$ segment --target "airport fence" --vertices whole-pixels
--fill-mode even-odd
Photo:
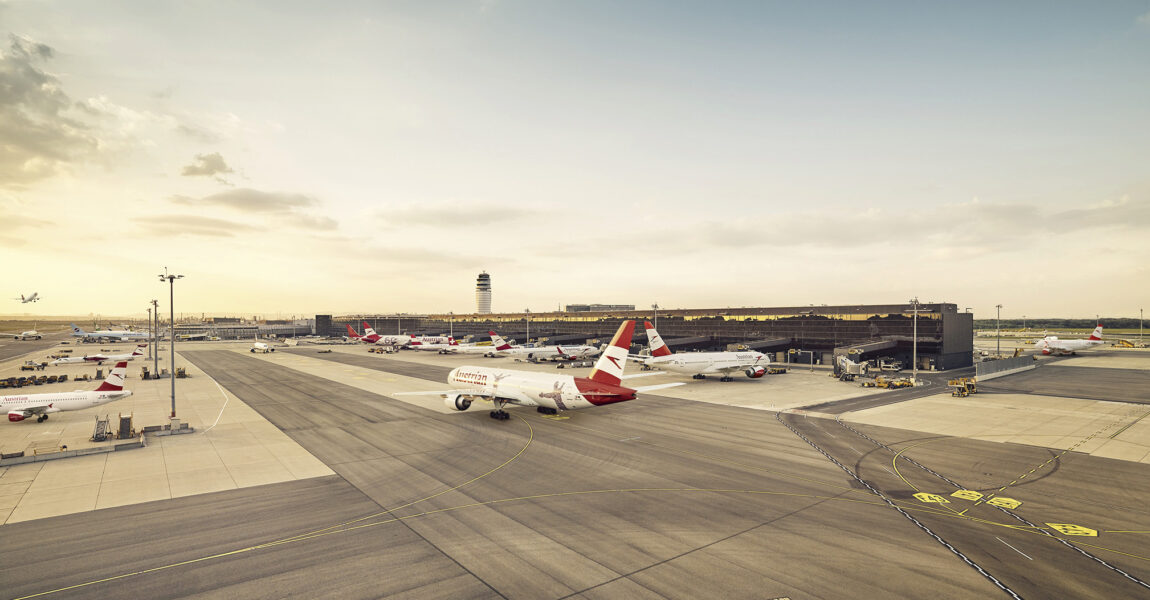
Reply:
[[[1034,369],[1037,365],[1032,356],[1018,356],[1020,357],[1009,358],[982,362],[975,364],[976,372],[976,378],[979,382],[1003,376]]]

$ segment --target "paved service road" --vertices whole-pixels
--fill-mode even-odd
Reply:
[[[12,338],[0,338],[0,363],[27,354],[30,360],[45,361],[44,356],[47,350],[57,345],[61,341],[69,339],[69,334],[65,332],[46,333],[41,340],[16,340]],[[81,354],[83,356],[83,351],[75,350]],[[74,348],[77,346],[68,346]]]

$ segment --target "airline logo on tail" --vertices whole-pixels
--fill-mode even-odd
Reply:
[[[649,321],[645,321],[644,326],[652,356],[668,356],[672,354],[670,350],[652,325]]]
[[[148,346],[145,344],[136,346],[138,347],[133,351],[132,356],[144,356],[144,349]]]
[[[1099,324],[1088,339],[1094,341],[1101,341],[1101,337],[1103,328],[1103,325]]]
[[[634,329],[635,321],[625,321],[615,335],[610,344],[602,353],[589,377],[593,381],[613,385],[621,384],[625,364],[630,348]]]
[[[498,334],[494,331],[489,331],[493,346],[495,350],[507,350],[512,347]]]
[[[376,334],[375,330],[368,325],[369,324],[363,321],[364,333],[364,337],[372,336]]]
[[[121,391],[123,388],[127,367],[127,361],[122,361],[117,363],[103,383],[95,390],[99,392],[106,391]]]

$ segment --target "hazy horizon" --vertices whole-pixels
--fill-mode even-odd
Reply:
[[[175,284],[177,314],[473,313],[475,275],[491,273],[495,312],[549,311],[570,303],[616,303],[691,308],[901,303],[913,298],[969,306],[978,318],[1043,314],[1052,318],[1135,317],[1150,297],[1150,77],[1150,2],[1075,4],[973,2],[954,5],[748,2],[692,4],[539,1],[278,3],[0,2],[0,260],[6,275],[0,311],[16,315],[142,315],[154,297],[166,312],[168,286],[156,277],[167,268],[186,277]],[[44,299],[28,306],[10,299],[36,291]]]

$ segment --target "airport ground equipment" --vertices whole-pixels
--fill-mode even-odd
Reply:
[[[977,392],[976,380],[972,378],[964,377],[948,380],[948,386],[953,388],[952,396],[957,397],[966,397]]]
[[[116,439],[128,439],[134,437],[135,433],[133,422],[133,413],[130,413],[127,417],[119,413],[119,422],[116,434]]]
[[[97,414],[95,418],[95,425],[92,437],[91,436],[90,441],[97,442],[103,442],[108,438],[110,418],[106,415],[102,421]]]
[[[771,367],[767,369],[767,373],[773,375],[784,374],[788,373],[788,369],[785,367]]]
[[[1128,340],[1123,339],[1116,342],[1112,344],[1113,347],[1128,348],[1134,348],[1136,347],[1134,343]]]
[[[185,367],[177,367],[176,370],[176,378],[187,378],[186,369]]]

